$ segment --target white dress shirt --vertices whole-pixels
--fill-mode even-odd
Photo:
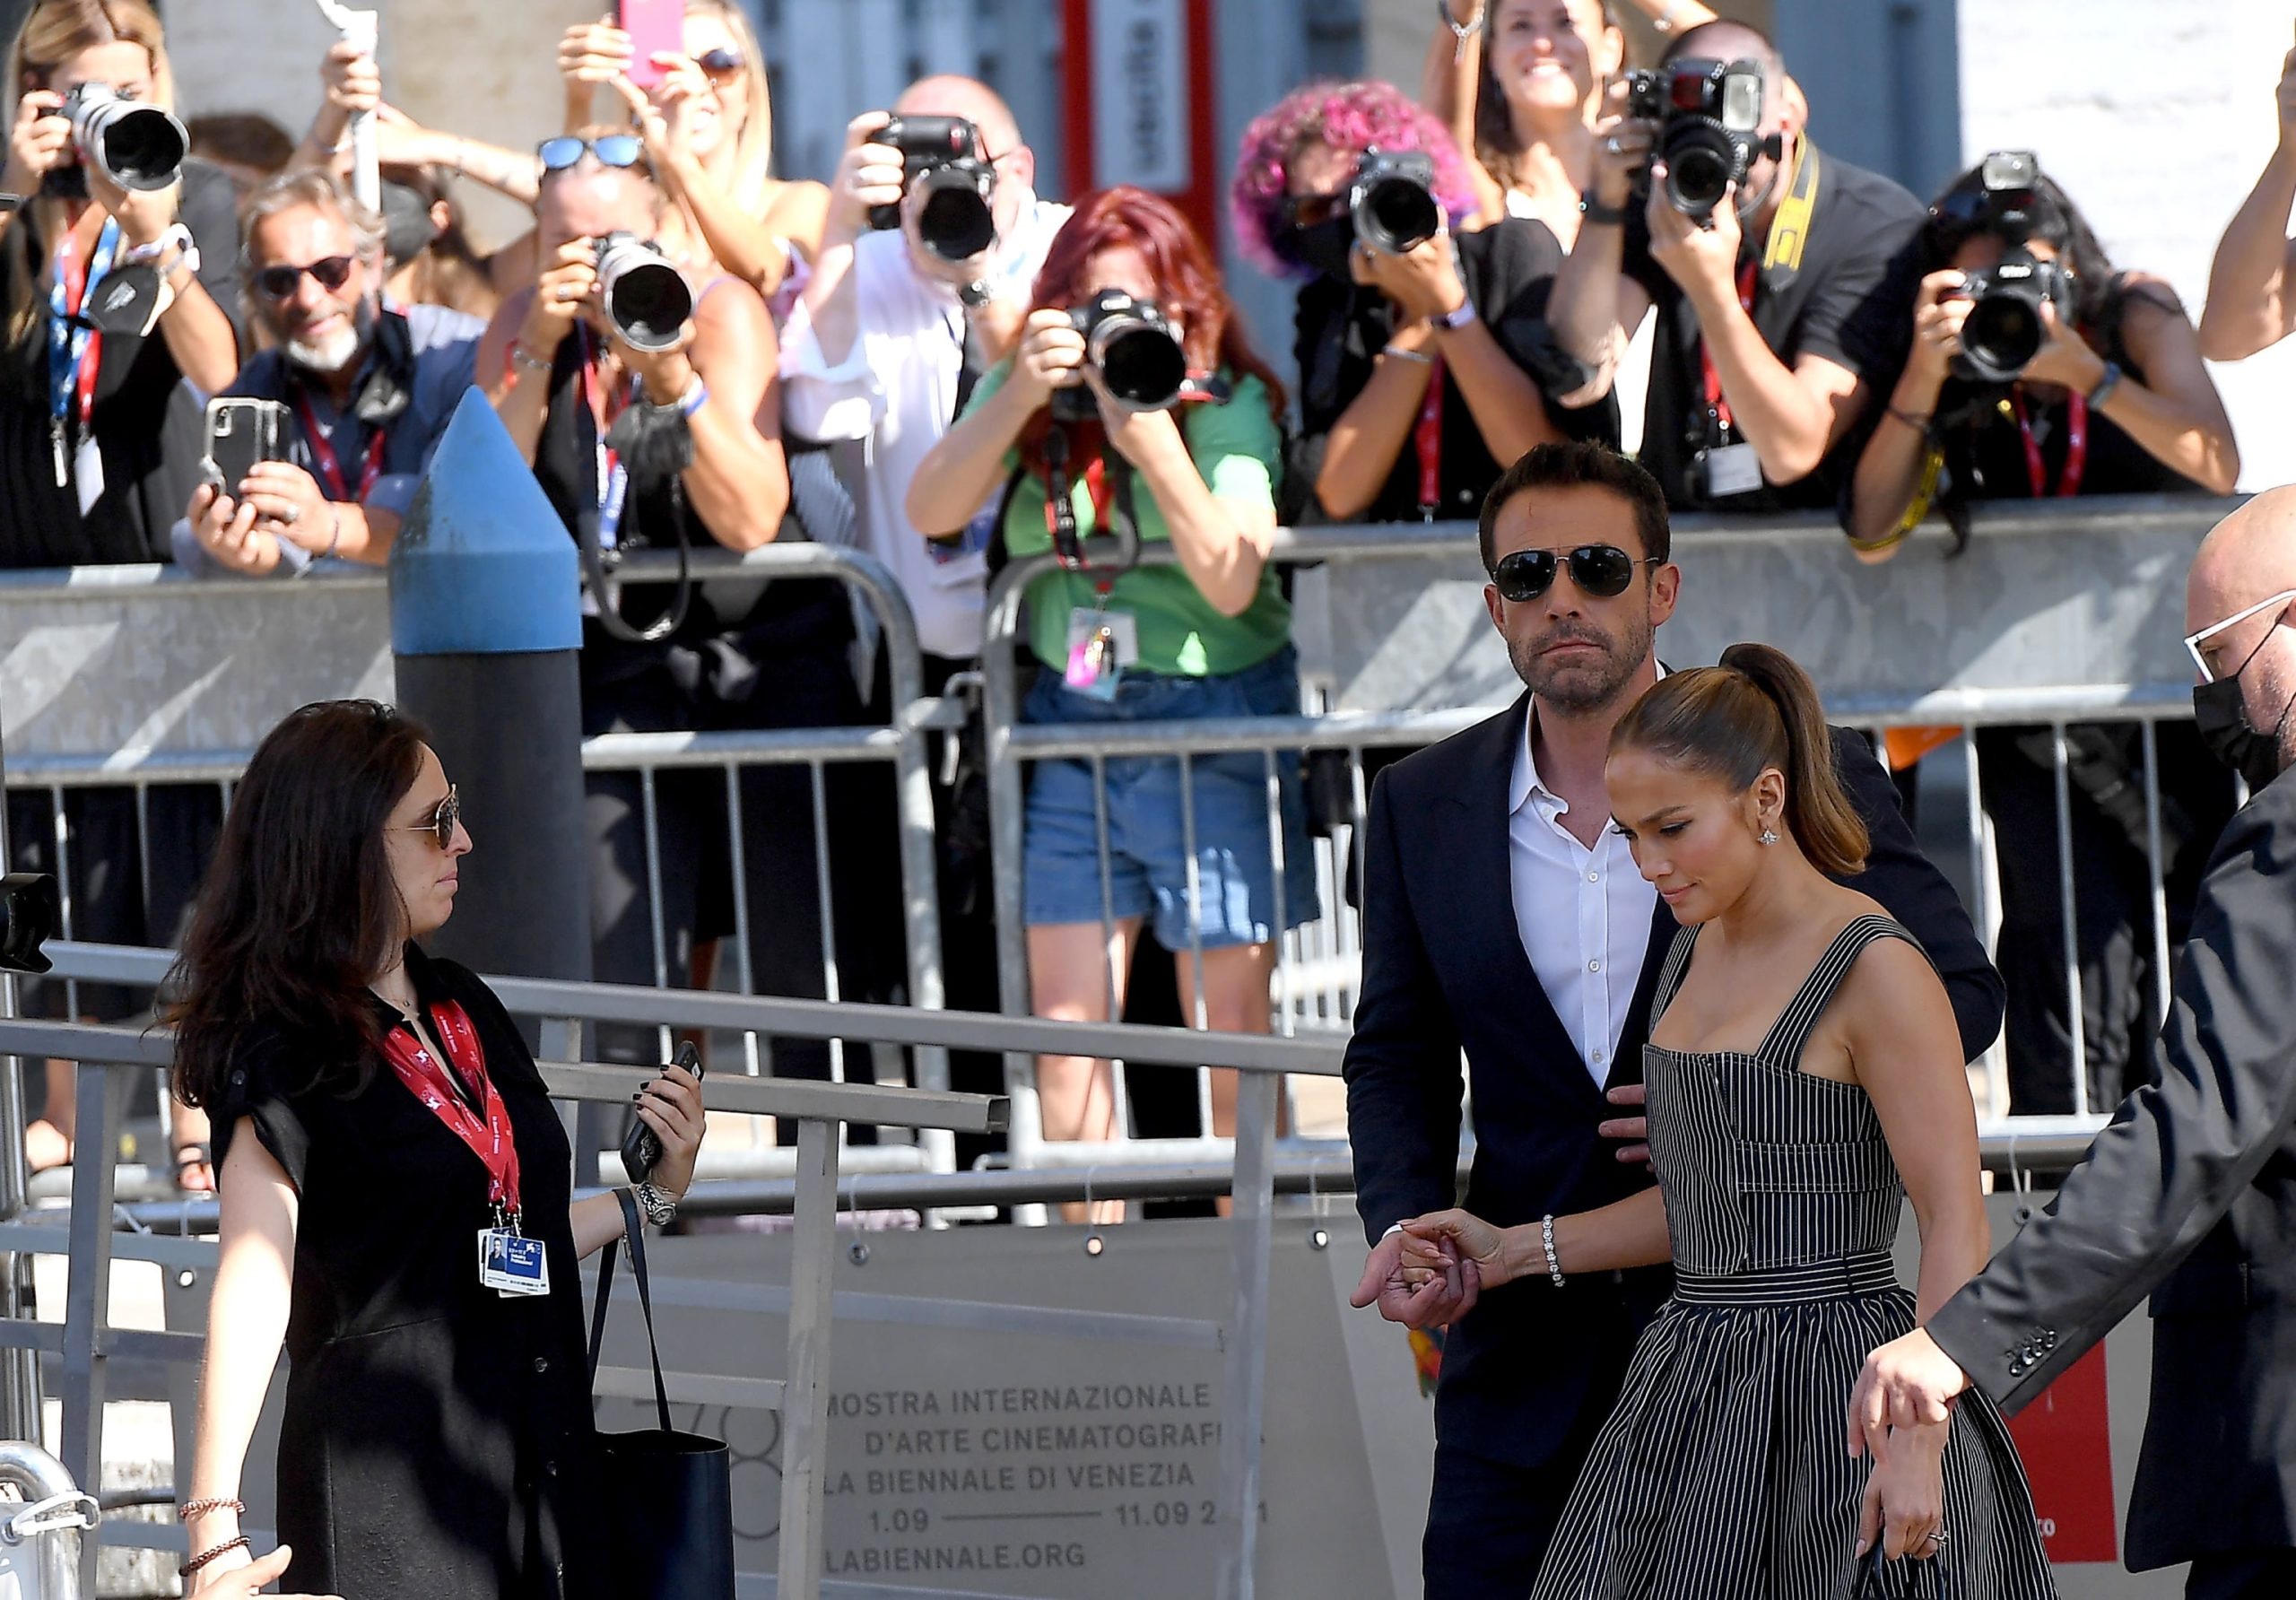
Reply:
[[[953,286],[918,273],[900,230],[869,233],[856,242],[851,272],[857,335],[844,362],[827,362],[802,300],[793,311],[782,333],[783,420],[791,432],[817,440],[861,440],[865,470],[852,483],[862,546],[893,572],[916,615],[922,648],[932,656],[970,660],[981,649],[987,561],[980,552],[938,560],[905,515],[905,500],[917,468],[952,422],[963,364],[964,316]],[[1031,197],[1001,248],[989,281],[993,292],[1022,301],[1070,208]]]
[[[1518,749],[1509,791],[1509,836],[1512,901],[1520,942],[1541,986],[1598,1089],[1607,1082],[1648,951],[1657,898],[1656,890],[1639,875],[1626,840],[1613,830],[1607,818],[1591,850],[1560,821],[1570,806],[1540,781],[1531,746],[1537,705],[1533,701]]]

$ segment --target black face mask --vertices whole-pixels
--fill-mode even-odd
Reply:
[[[1283,250],[1293,261],[1323,275],[1343,283],[1351,281],[1350,254],[1356,239],[1352,214],[1344,211],[1318,223],[1291,226],[1284,236]]]
[[[2239,776],[2253,794],[2263,789],[2279,777],[2282,768],[2278,724],[2269,734],[2254,729],[2247,720],[2239,672],[2231,675],[2194,687],[2193,695],[2196,730],[2205,745],[2214,757]],[[2285,707],[2279,721],[2285,722],[2288,712]]]

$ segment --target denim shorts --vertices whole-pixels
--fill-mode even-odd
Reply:
[[[1177,952],[1190,949],[1187,830],[1178,758],[1126,756],[1107,758],[1108,897],[1104,904],[1092,768],[1088,761],[1047,760],[1031,763],[1025,815],[1025,920],[1030,926],[1100,923],[1105,912],[1117,920],[1151,917],[1157,940]],[[1296,752],[1277,752],[1283,866],[1280,910],[1271,848],[1265,758],[1258,752],[1202,755],[1192,759],[1194,850],[1201,902],[1201,944],[1207,950],[1263,943],[1315,918],[1318,907]],[[1297,657],[1288,645],[1271,658],[1234,674],[1198,678],[1126,669],[1113,701],[1102,702],[1068,689],[1060,672],[1040,666],[1022,713],[1024,724],[1091,727],[1140,722],[1299,715]]]

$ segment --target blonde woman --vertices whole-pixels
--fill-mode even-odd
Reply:
[[[664,76],[649,93],[638,93],[629,76],[635,61],[631,37],[610,22],[577,24],[561,39],[558,64],[567,83],[569,131],[590,122],[596,85],[613,85],[647,134],[649,152],[674,206],[660,242],[697,267],[714,262],[751,283],[770,300],[778,294],[796,264],[819,256],[830,193],[819,183],[782,181],[771,176],[772,120],[769,82],[761,48],[744,11],[725,0],[687,0],[682,53],[654,57]]]

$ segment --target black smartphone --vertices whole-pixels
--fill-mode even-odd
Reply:
[[[630,1182],[645,1183],[663,1154],[659,1135],[631,1110],[628,1128],[621,1146],[621,1157]],[[690,1041],[680,1045],[674,1062],[700,1080],[706,1073],[696,1047]]]
[[[280,402],[251,397],[224,396],[209,400],[205,411],[205,448],[202,465],[203,477],[222,493],[237,498],[242,483],[258,462],[284,459],[287,407]]]

